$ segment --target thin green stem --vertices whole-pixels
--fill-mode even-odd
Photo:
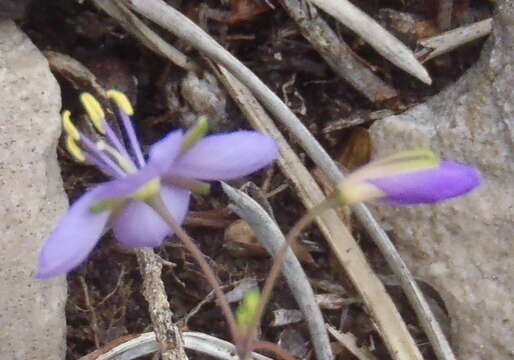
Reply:
[[[171,228],[190,252],[197,262],[213,289],[219,302],[219,304],[228,323],[230,332],[237,348],[239,341],[239,328],[236,321],[229,304],[212,269],[206,261],[203,254],[186,232],[182,228],[168,211],[160,196],[156,196],[158,197],[148,202],[154,209]]]
[[[335,193],[335,196],[328,197],[325,201],[311,209],[307,213],[303,215],[286,236],[285,242],[276,255],[271,269],[266,280],[263,288],[259,305],[246,332],[244,340],[243,348],[250,348],[250,346],[255,340],[255,336],[266,306],[270,299],[273,288],[280,273],[280,269],[286,258],[288,248],[291,247],[295,240],[303,229],[312,222],[312,220],[326,210],[327,210],[341,204],[340,200]]]

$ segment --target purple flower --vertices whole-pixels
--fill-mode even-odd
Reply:
[[[407,205],[425,203],[432,203],[442,200],[462,195],[470,191],[480,184],[481,179],[480,172],[475,168],[447,160],[440,160],[428,149],[418,149],[397,154],[379,161],[373,162],[355,171],[338,186],[338,197],[347,204],[362,201],[377,199],[393,204]]]
[[[427,203],[431,203],[465,194],[480,184],[480,174],[478,170],[472,167],[446,160],[442,160],[437,167],[430,169],[381,178],[369,179],[368,182],[379,188],[386,196],[382,199],[390,203],[406,205],[410,204]]]
[[[253,131],[239,131],[203,137],[203,126],[184,134],[181,130],[174,131],[150,147],[148,160],[145,159],[131,123],[132,108],[123,94],[114,90],[108,92],[109,97],[117,104],[130,151],[105,120],[102,108],[90,94],[82,94],[81,99],[96,129],[106,140],[95,141],[75,128],[71,122],[69,112],[63,112],[63,126],[67,134],[66,144],[69,151],[78,160],[93,164],[114,179],[97,185],[83,195],[73,204],[47,239],[41,251],[37,278],[46,278],[66,273],[82,263],[95,246],[103,233],[111,227],[118,242],[131,247],[158,247],[165,237],[173,232],[147,202],[159,195],[168,210],[178,223],[182,223],[188,210],[191,190],[204,189],[207,184],[201,180],[227,180],[247,175],[266,166],[278,157],[277,146],[269,136]]]

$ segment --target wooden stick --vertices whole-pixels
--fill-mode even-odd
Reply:
[[[353,52],[349,46],[342,40],[335,33],[317,13],[314,8],[308,8],[309,3],[301,0],[278,0],[289,16],[294,20],[303,36],[309,41],[317,52],[322,56],[332,69],[335,72],[357,90],[373,102],[382,101],[397,96],[397,91],[385,83],[359,61],[355,57]]]
[[[420,40],[417,42],[424,48],[415,53],[417,57],[424,62],[442,54],[447,53],[462,45],[488,35],[492,30],[492,17],[484,20],[465,26],[454,29],[436,36]]]
[[[414,76],[426,84],[431,84],[432,81],[427,71],[414,55],[412,51],[368,15],[348,1],[346,0],[309,0],[318,7],[337,19],[343,24],[359,35],[384,57],[401,69]]]
[[[160,55],[168,59],[177,66],[189,71],[198,71],[200,67],[180,51],[163,39],[151,29],[142,21],[130,11],[122,1],[116,0],[109,1],[101,0],[94,0],[95,5],[104,11],[116,20],[123,26],[125,30],[131,34],[151,50]]]
[[[170,307],[161,277],[162,263],[159,261],[151,248],[141,248],[136,250],[136,254],[143,280],[143,293],[149,305],[149,311],[152,322],[161,354],[162,360],[187,360],[187,356],[184,349],[184,343],[180,329],[173,322]]]

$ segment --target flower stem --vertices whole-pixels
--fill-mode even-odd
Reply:
[[[247,330],[243,342],[243,348],[248,348],[248,351],[252,351],[251,346],[254,342],[256,333],[259,326],[266,306],[270,299],[271,293],[280,272],[280,269],[285,260],[287,255],[287,251],[292,245],[297,237],[304,228],[311,223],[312,220],[326,210],[341,205],[340,199],[336,195],[329,197],[320,204],[311,209],[300,218],[287,235],[284,244],[276,254],[272,267],[267,277],[263,288],[259,305]]]
[[[212,269],[206,261],[203,254],[186,232],[182,228],[176,221],[167,209],[160,196],[158,196],[149,202],[149,205],[154,209],[176,234],[195,259],[214,291],[218,300],[223,313],[228,323],[230,332],[237,348],[239,341],[239,328],[236,321],[229,304]]]

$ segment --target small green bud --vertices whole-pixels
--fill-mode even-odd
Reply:
[[[247,329],[250,325],[258,309],[260,302],[260,291],[256,288],[252,288],[246,292],[236,311],[236,318],[238,323],[242,329]]]

